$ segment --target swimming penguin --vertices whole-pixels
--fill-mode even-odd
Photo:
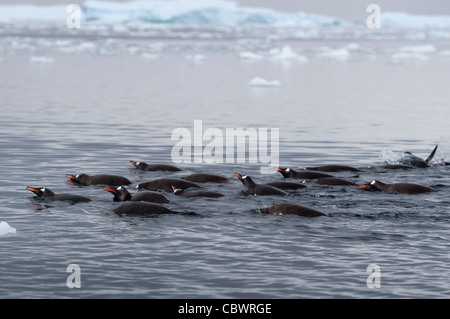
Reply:
[[[426,160],[424,160],[416,156],[409,152],[404,152],[404,156],[400,161],[400,163],[404,165],[408,165],[420,168],[425,168],[430,166],[429,164],[430,162],[433,158],[436,152],[438,146],[437,144],[431,153]]]
[[[182,177],[181,178],[181,179],[196,183],[206,183],[210,182],[215,183],[220,183],[230,181],[226,178],[221,176],[210,174],[198,173],[196,174],[192,174],[188,176]]]
[[[326,178],[321,178],[317,179],[317,183],[321,185],[334,186],[356,186],[358,185],[354,182],[344,179],[340,178],[328,177]]]
[[[105,174],[90,176],[85,174],[81,174],[73,175],[69,174],[65,176],[75,183],[80,184],[85,186],[94,185],[102,185],[117,186],[128,185],[132,183],[125,177],[114,175],[105,175]]]
[[[174,179],[165,178],[161,179],[158,179],[151,181],[139,184],[135,187],[141,189],[145,189],[153,191],[164,191],[171,192],[173,191],[172,186],[173,186],[178,189],[185,189],[193,187],[194,188],[201,188],[200,186],[194,183],[185,180],[179,179]]]
[[[421,193],[434,192],[435,190],[429,187],[416,184],[408,183],[400,183],[386,184],[379,181],[374,180],[368,184],[366,184],[359,186],[359,189],[373,191],[371,190],[379,191],[383,191],[387,193],[398,194],[417,194]]]
[[[311,167],[306,167],[307,170],[311,170],[325,172],[336,172],[347,171],[358,172],[359,170],[355,168],[350,166],[340,165],[323,165],[325,166]]]
[[[306,217],[310,217],[329,216],[326,214],[316,210],[299,204],[293,203],[282,203],[270,207],[260,208],[261,213],[271,214],[276,215],[285,215],[290,214],[302,216]]]
[[[316,179],[328,177],[334,177],[334,176],[322,172],[310,171],[304,171],[298,172],[292,169],[288,168],[285,169],[279,168],[276,170],[282,174],[284,178],[288,178],[307,179]]]
[[[127,202],[121,205],[114,210],[115,214],[122,215],[124,214],[132,216],[158,215],[165,214],[180,214],[180,213],[167,208],[158,204],[148,202],[141,201],[137,202]]]
[[[241,174],[235,173],[235,176],[239,178],[244,185],[248,194],[256,196],[269,195],[279,195],[283,196],[287,195],[287,193],[278,188],[268,185],[261,184],[257,184],[253,181],[251,177],[246,175],[242,176]]]
[[[140,170],[149,171],[180,171],[182,170],[174,166],[165,164],[148,164],[144,162],[140,162],[130,161],[130,163]]]
[[[281,189],[292,189],[290,190],[303,189],[308,187],[304,184],[293,182],[275,181],[273,182],[265,183],[265,185],[267,185],[275,187]]]
[[[186,197],[187,198],[198,197],[202,197],[215,198],[222,197],[225,195],[216,192],[200,190],[186,190],[178,189],[173,186],[172,187],[173,191],[175,195],[180,196]]]
[[[74,203],[85,202],[89,202],[92,200],[89,198],[84,196],[72,194],[68,194],[64,193],[56,194],[48,188],[42,187],[37,188],[33,187],[26,187],[26,189],[36,194],[37,198],[39,199],[43,199],[46,201],[66,201]]]
[[[122,186],[111,188],[113,187],[105,187],[102,189],[109,192],[114,195],[114,201],[118,202],[129,201],[142,201],[158,203],[169,203],[170,201],[162,194],[157,192],[149,191],[143,191],[135,193],[132,196],[126,188]]]

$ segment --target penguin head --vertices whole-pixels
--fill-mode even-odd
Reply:
[[[171,186],[173,191],[175,195],[181,195],[184,191],[185,190],[175,188],[173,185]]]
[[[235,176],[239,178],[242,183],[246,186],[254,185],[255,184],[251,177],[246,175],[242,175],[238,173],[235,173]]]
[[[294,171],[292,169],[288,168],[277,168],[277,171],[281,173],[282,174],[284,178],[289,178],[292,174]]]
[[[43,187],[36,188],[34,187],[27,187],[26,189],[36,194],[37,197],[51,197],[55,195],[50,189]]]
[[[122,186],[117,186],[119,187],[104,187],[103,190],[107,191],[113,194],[114,196],[114,201],[124,201],[131,200],[131,195],[126,188]]]
[[[131,161],[129,162],[137,168],[141,168],[140,169],[144,168],[147,164],[143,162],[139,162]]]
[[[380,182],[375,180],[373,180],[369,183],[358,186],[360,190],[371,191],[376,191],[380,190],[379,187]]]
[[[88,175],[84,174],[76,174],[78,175],[67,174],[66,177],[70,179],[72,182],[80,184],[85,184],[86,180],[90,177]]]

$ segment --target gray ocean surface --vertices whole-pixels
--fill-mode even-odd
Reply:
[[[448,298],[450,294],[449,242],[450,220],[450,167],[385,172],[367,168],[391,161],[404,150],[426,159],[435,145],[439,144],[436,160],[449,160],[450,43],[444,38],[423,37],[405,38],[401,30],[372,38],[368,30],[362,37],[324,30],[322,39],[289,38],[289,32],[270,37],[258,29],[219,30],[195,28],[156,27],[141,37],[129,35],[126,31],[60,32],[50,26],[36,30],[3,24],[0,43],[0,220],[17,229],[17,233],[0,236],[0,298]],[[335,173],[361,184],[376,179],[386,182],[414,182],[435,188],[438,192],[421,195],[397,195],[359,191],[358,187],[325,187],[306,181],[307,189],[291,192],[288,198],[248,196],[234,172],[250,175],[259,183],[283,179],[280,174],[262,175],[259,164],[245,163],[221,164],[191,163],[177,164],[184,171],[173,173],[136,171],[129,160],[172,164],[172,132],[179,127],[193,131],[194,120],[202,120],[203,130],[210,128],[278,128],[280,136],[280,166],[295,168],[323,164],[345,164],[364,169],[361,173]],[[81,187],[68,182],[65,174],[115,174],[127,177],[135,184],[164,176],[179,177],[197,172],[207,172],[229,177],[230,183],[203,186],[226,195],[220,199],[182,198],[166,193],[171,202],[165,206],[180,211],[194,211],[197,215],[145,217],[116,216],[113,210],[117,205],[110,194],[95,186]],[[259,213],[257,209],[283,202],[297,202],[328,214],[332,217],[271,216]],[[26,189],[27,185],[91,197],[92,202],[77,204],[37,202]],[[81,288],[69,289],[66,284],[68,264],[78,264],[81,270]],[[381,288],[370,289],[367,285],[369,264],[381,266]],[[279,81],[282,86],[254,87],[247,84],[255,77]],[[298,57],[274,56],[287,46]],[[251,52],[261,57],[247,58],[242,52]]]

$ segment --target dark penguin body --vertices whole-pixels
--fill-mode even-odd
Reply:
[[[211,174],[207,174],[199,173],[198,174],[194,174],[187,176],[181,178],[181,179],[196,183],[206,183],[210,182],[215,183],[221,183],[230,181],[226,178],[221,176]]]
[[[336,186],[341,186],[339,185],[346,186],[356,186],[357,184],[351,181],[345,180],[345,179],[330,177],[326,178],[321,178],[317,180],[317,183],[321,185]]]
[[[404,152],[404,157],[400,160],[400,164],[413,166],[419,168],[426,168],[430,166],[429,164],[430,162],[433,158],[436,152],[438,146],[437,144],[429,156],[426,160],[424,160],[416,156],[409,152]]]
[[[114,188],[108,187],[104,187],[103,190],[110,192],[114,195],[114,201],[118,202],[129,201],[134,201],[132,202],[141,201],[157,203],[169,203],[170,201],[162,194],[157,192],[149,191],[144,191],[138,192],[132,195],[125,187],[119,186]]]
[[[144,202],[140,201],[141,202],[127,202],[121,205],[114,210],[115,214],[122,215],[124,214],[132,216],[158,215],[165,214],[177,214],[180,212],[176,212],[165,207],[160,205],[148,202]]]
[[[271,214],[276,215],[285,215],[289,214],[307,217],[312,217],[327,216],[326,214],[311,208],[301,205],[293,203],[282,203],[270,207],[260,208],[261,213]]]
[[[131,181],[124,177],[116,175],[110,175],[104,174],[91,176],[84,174],[71,175],[69,174],[65,176],[75,183],[80,184],[86,186],[95,185],[99,185],[118,186],[127,185],[131,184]]]
[[[287,195],[287,193],[278,188],[268,185],[261,184],[257,184],[253,181],[251,177],[247,176],[243,176],[235,172],[235,176],[239,178],[245,187],[248,194],[251,195],[259,196],[270,195],[278,195],[283,196]]]
[[[325,166],[311,167],[306,167],[307,170],[317,171],[326,172],[336,172],[347,171],[358,172],[359,170],[355,168],[350,166],[340,165],[323,165]]]
[[[173,189],[174,195],[181,196],[188,198],[198,197],[202,197],[215,198],[222,197],[225,195],[216,192],[200,190],[188,190],[176,189],[174,186]]]
[[[267,185],[272,186],[281,189],[288,189],[292,190],[301,189],[307,188],[307,186],[303,184],[293,182],[275,181],[276,182],[271,182],[264,184]]]
[[[42,199],[46,201],[65,201],[73,203],[88,202],[92,201],[91,200],[90,198],[84,196],[72,194],[68,194],[64,193],[56,194],[54,192],[47,188],[41,188],[27,187],[26,189],[36,194],[36,195],[38,199]]]
[[[130,163],[134,165],[137,168],[144,171],[180,171],[182,170],[174,166],[165,164],[148,164],[144,162],[140,162],[130,161]]]
[[[179,179],[158,179],[148,182],[142,183],[138,185],[137,184],[137,188],[150,190],[153,191],[166,191],[171,192],[173,191],[172,186],[173,186],[177,189],[185,189],[193,187],[194,188],[201,188],[200,186],[194,183],[185,180]]]
[[[284,178],[308,179],[316,179],[330,177],[334,177],[334,176],[322,172],[314,171],[300,171],[298,172],[292,169],[288,168],[285,169],[279,168],[276,170],[282,174]]]
[[[398,194],[418,194],[423,193],[434,192],[435,190],[429,187],[421,185],[409,183],[400,183],[386,184],[379,181],[374,180],[368,184],[361,185],[359,188],[362,190],[375,191],[382,191],[387,193]]]

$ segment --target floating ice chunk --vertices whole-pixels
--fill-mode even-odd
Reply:
[[[158,54],[146,53],[142,53],[141,56],[143,59],[148,60],[155,60],[160,58],[160,55]]]
[[[448,57],[450,57],[450,50],[445,50],[447,51],[443,51],[439,52],[439,56]],[[0,60],[1,62],[1,57]]]
[[[34,56],[30,58],[30,61],[35,64],[49,64],[54,62],[54,59],[49,57],[43,56]]]
[[[391,58],[392,62],[399,63],[407,61],[416,61],[421,62],[429,60],[428,56],[425,55],[421,53],[415,52],[401,52],[393,54]]]
[[[269,51],[271,52],[269,52],[273,59],[278,60],[288,61],[289,60],[294,60],[300,62],[307,62],[308,60],[307,58],[293,51],[291,47],[289,46],[285,46],[280,49],[278,48],[274,48]]]
[[[275,80],[269,81],[263,78],[259,77],[254,77],[248,84],[248,86],[257,87],[278,87],[282,86],[281,82],[277,80]]]
[[[13,234],[17,233],[16,232],[16,229],[12,227],[6,222],[2,221],[0,224],[0,235]]]
[[[432,46],[434,45],[429,45],[410,46],[405,46],[400,48],[400,51],[403,52],[422,53],[433,53],[437,51],[436,47]]]
[[[350,43],[346,45],[345,48],[346,49],[349,51],[361,51],[362,49],[362,48],[359,44],[355,43]]]
[[[191,60],[197,62],[201,62],[205,60],[206,58],[205,56],[200,54],[195,54],[197,55],[190,55],[186,56],[187,61],[188,60]]]
[[[339,49],[332,49],[328,51],[323,52],[318,55],[318,57],[327,59],[334,60],[341,62],[345,62],[349,59],[351,54],[349,52],[346,48],[343,48]]]
[[[263,56],[252,52],[246,51],[247,52],[243,52],[239,53],[239,57],[242,59],[255,60],[259,60],[263,59]]]

